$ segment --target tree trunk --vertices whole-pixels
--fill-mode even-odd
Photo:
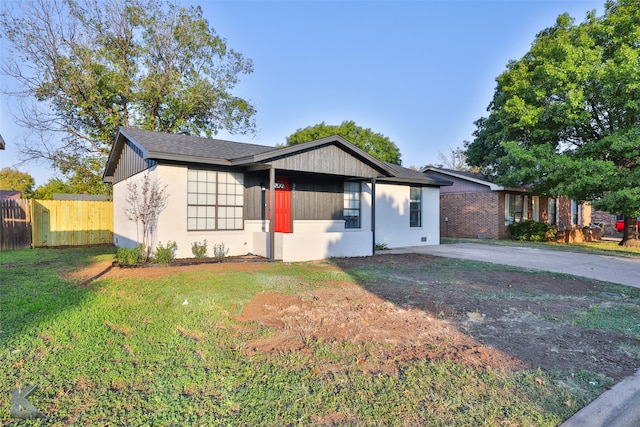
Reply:
[[[638,239],[638,235],[637,218],[629,215],[624,215],[624,223],[623,238],[619,245],[626,247],[640,247],[640,242]]]

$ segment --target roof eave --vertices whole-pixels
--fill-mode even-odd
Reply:
[[[456,173],[439,169],[437,168],[429,167],[425,169],[424,168],[423,173],[430,171],[453,177],[471,182],[489,187],[493,191],[501,191],[508,190],[504,187],[488,181],[479,179]]]
[[[205,157],[187,155],[183,155],[171,153],[155,152],[151,152],[143,158],[146,160],[169,161],[183,163],[191,163],[213,165],[233,166],[232,162],[226,159]]]
[[[380,183],[399,184],[397,185],[409,184],[413,184],[421,186],[430,187],[436,187],[449,186],[454,184],[450,181],[429,179],[412,178],[390,177],[383,177],[381,178],[377,178],[376,182]]]

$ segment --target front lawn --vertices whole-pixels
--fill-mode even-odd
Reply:
[[[467,426],[520,425],[555,426],[611,386],[612,378],[582,369],[540,369],[536,366],[519,367],[517,354],[501,349],[505,359],[515,363],[501,367],[482,358],[499,352],[474,339],[472,328],[464,329],[456,319],[461,311],[450,302],[441,304],[442,312],[412,303],[414,289],[427,289],[433,284],[446,291],[463,283],[465,271],[477,273],[485,264],[467,263],[451,269],[455,261],[428,257],[416,258],[423,281],[406,291],[407,303],[386,294],[382,286],[393,286],[400,295],[407,265],[393,263],[393,256],[360,259],[357,266],[337,261],[306,263],[228,263],[206,266],[120,270],[115,269],[90,282],[81,271],[92,263],[107,268],[114,257],[112,247],[2,252],[0,259],[0,425],[9,425],[10,390],[38,383],[39,388],[28,400],[50,418],[23,422],[19,425],[269,425],[428,425]],[[384,341],[369,326],[379,314],[365,318],[365,312],[390,313],[421,329],[423,335],[406,338],[399,332]],[[275,317],[249,319],[243,309],[258,297],[272,296],[273,305],[289,297],[300,304],[283,304]],[[426,336],[438,327],[466,343],[455,348],[460,352],[447,351],[450,336]],[[325,327],[338,332],[326,337],[320,332]],[[302,306],[312,313],[305,317],[298,315]],[[544,281],[549,275],[525,273]],[[253,309],[269,311],[270,307],[260,303]],[[363,339],[348,339],[357,329]],[[626,295],[636,305],[640,295]],[[315,316],[321,308],[325,317]],[[263,346],[266,341],[280,345]],[[330,338],[343,334],[345,339]]]

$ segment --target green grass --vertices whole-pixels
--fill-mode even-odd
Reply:
[[[301,292],[340,281],[353,283],[368,278],[321,263],[295,264],[265,263],[257,271],[187,271],[176,268],[177,273],[154,279],[97,279],[88,289],[62,278],[62,274],[91,262],[113,259],[115,250],[108,248],[75,249],[2,252],[0,259],[0,331],[0,425],[9,425],[10,389],[38,383],[40,386],[29,400],[50,417],[47,421],[23,421],[20,425],[148,425],[159,426],[182,425],[415,425],[490,426],[499,424],[549,426],[556,425],[603,391],[610,383],[589,372],[564,372],[476,370],[453,362],[421,360],[404,364],[399,375],[364,373],[355,361],[363,351],[374,351],[373,344],[332,346],[318,343],[307,353],[274,355],[246,353],[243,349],[249,339],[269,335],[269,330],[256,324],[241,324],[235,319],[244,305],[262,291]],[[445,275],[453,260],[433,261],[434,274]],[[479,263],[457,263],[458,269],[479,268]],[[322,367],[338,363],[341,368],[328,372]]]
[[[615,330],[628,334],[636,335],[640,340],[640,307],[636,304],[626,304],[620,301],[616,301],[592,306],[588,310],[574,313],[570,316],[576,324],[586,328],[596,329]]]

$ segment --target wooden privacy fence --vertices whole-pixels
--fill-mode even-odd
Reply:
[[[15,200],[0,200],[0,250],[27,249],[31,247],[31,222],[30,215],[29,200],[19,199]]]
[[[113,243],[113,203],[109,201],[44,200],[14,200],[12,201],[3,201],[2,218],[2,250],[35,247],[78,246],[109,243]],[[5,221],[5,202],[12,202],[20,208],[14,207],[14,218],[9,218]],[[10,242],[4,235],[20,235],[22,240],[15,238]],[[21,223],[17,217],[22,209],[25,220]],[[21,231],[16,230],[22,226]]]

